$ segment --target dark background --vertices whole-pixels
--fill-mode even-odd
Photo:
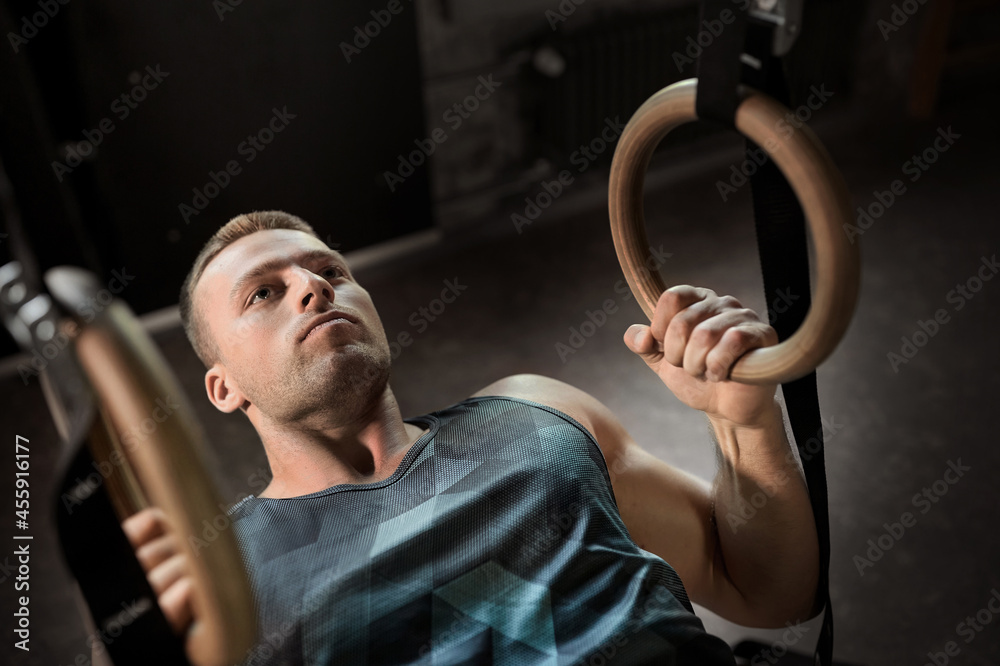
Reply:
[[[562,21],[550,23],[556,2],[401,1],[403,9],[348,64],[340,47],[386,3],[243,3],[220,15],[211,2],[148,6],[117,2],[68,3],[15,52],[8,36],[40,10],[37,3],[6,0],[0,7],[5,44],[0,48],[0,158],[13,187],[4,214],[15,204],[39,269],[67,263],[87,266],[104,282],[123,266],[136,277],[121,296],[143,320],[182,382],[210,437],[209,465],[228,504],[254,489],[250,478],[268,470],[257,436],[245,419],[218,414],[203,398],[203,370],[180,331],[175,305],[181,281],[202,244],[226,219],[250,209],[281,208],[302,216],[347,257],[378,308],[388,336],[415,331],[408,318],[456,277],[470,288],[393,362],[392,386],[405,417],[443,408],[508,373],[531,372],[552,376],[586,390],[613,409],[638,442],[663,459],[710,480],[715,463],[702,416],[680,404],[620,340],[628,324],[646,321],[638,306],[613,288],[622,277],[607,228],[607,150],[533,223],[517,232],[510,219],[596,135],[609,117],[625,120],[651,92],[694,73],[672,59],[699,30],[696,5],[686,1],[588,0]],[[847,663],[924,663],[951,639],[962,648],[951,663],[995,664],[1000,656],[1000,617],[966,644],[956,625],[981,609],[998,587],[996,397],[1000,382],[996,337],[1000,287],[989,281],[958,311],[945,297],[997,251],[998,104],[997,4],[929,2],[887,33],[893,2],[815,0],[789,61],[793,96],[822,84],[835,95],[809,122],[841,168],[857,206],[867,206],[897,178],[908,188],[862,237],[863,281],[856,317],[839,348],[817,373],[823,417],[839,426],[828,440],[832,546],[831,585],[837,627],[836,656]],[[741,159],[736,136],[699,122],[673,132],[650,165],[646,203],[650,240],[674,254],[662,270],[668,283],[704,284],[764,313],[748,188],[722,202],[716,186]],[[36,520],[32,580],[32,653],[21,653],[5,638],[0,653],[16,664],[68,664],[85,652],[86,634],[51,527],[40,520],[51,511],[46,485],[60,447],[36,377],[22,378],[15,344],[3,337],[0,387],[4,442],[20,434],[31,438]],[[855,558],[957,459],[973,469],[862,576]],[[553,348],[609,297],[621,307],[580,351],[564,362]],[[50,165],[107,117],[115,126],[88,160],[59,182]],[[393,193],[383,174],[439,127],[449,138]],[[893,370],[886,357],[941,307],[952,318],[910,362]],[[233,158],[243,169],[187,224],[177,209]],[[156,65],[171,74],[124,118],[115,115],[110,103]],[[275,106],[296,116],[251,163],[237,151],[241,141],[267,125]],[[901,166],[949,127],[961,137],[915,182]],[[0,537],[11,544],[13,457],[4,454],[0,475]],[[501,85],[454,129],[444,115],[490,76]],[[750,635],[769,643],[782,633],[740,628],[700,609],[708,629],[733,643]],[[0,572],[0,617],[9,618],[15,602],[11,579]],[[795,649],[810,652],[818,631],[812,622]],[[0,239],[3,262],[14,247],[14,235]]]
[[[396,167],[396,155],[424,130],[424,115],[414,11],[399,12],[348,64],[339,42],[354,39],[353,29],[368,14],[362,7],[316,2],[285,5],[248,3],[220,13],[211,5],[164,3],[143,7],[124,1],[63,6],[17,54],[5,53],[5,162],[42,269],[60,263],[88,263],[99,273],[128,264],[155,270],[158,280],[136,280],[131,300],[140,314],[174,303],[187,266],[177,257],[193,257],[215,229],[241,209],[294,208],[303,218],[312,220],[346,250],[376,243],[432,225],[427,168],[419,169],[391,194],[381,172]],[[50,165],[103,122],[113,125],[81,166],[56,174]],[[245,139],[268,127],[275,109],[291,115],[286,126],[258,150]],[[116,100],[147,76],[147,67],[167,73],[152,91],[140,89],[133,104]],[[34,3],[10,2],[5,11],[10,19],[33,15]],[[225,174],[227,163],[237,161],[236,175]]]

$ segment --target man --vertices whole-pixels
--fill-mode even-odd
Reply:
[[[374,305],[340,254],[328,248],[305,222],[280,210],[239,215],[222,228],[201,251],[181,292],[181,312],[188,337],[205,366],[208,399],[222,412],[242,412],[259,432],[273,475],[270,486],[230,510],[253,585],[262,641],[247,663],[734,664],[733,655],[722,641],[706,634],[688,599],[744,626],[779,627],[807,619],[817,613],[818,544],[805,484],[787,439],[775,385],[751,386],[726,380],[734,361],[750,349],[777,343],[775,331],[733,298],[690,286],[673,287],[660,297],[651,326],[632,325],[623,340],[683,403],[706,413],[717,441],[719,471],[711,486],[643,451],[609,409],[586,392],[538,374],[500,378],[458,404],[404,420],[388,383],[391,351]],[[190,580],[156,510],[136,514],[124,524],[169,619],[179,633],[191,625]]]

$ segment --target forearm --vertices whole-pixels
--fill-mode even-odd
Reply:
[[[811,615],[818,574],[818,542],[807,489],[785,433],[781,405],[775,401],[773,411],[753,426],[739,426],[709,417],[710,425],[718,446],[719,468],[712,490],[718,543],[715,562],[723,565],[726,579],[739,593],[742,600],[733,619],[743,624],[782,626],[787,621],[805,620]]]

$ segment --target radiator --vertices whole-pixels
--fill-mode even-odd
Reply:
[[[695,76],[695,63],[675,60],[675,54],[685,54],[688,38],[697,35],[699,10],[694,6],[651,14],[633,14],[601,17],[573,32],[562,32],[568,25],[544,35],[532,44],[533,57],[523,69],[525,97],[524,115],[530,138],[536,143],[534,154],[546,157],[559,166],[567,166],[576,152],[599,136],[610,118],[625,123],[636,109],[654,92],[674,82]],[[672,133],[668,142],[674,145],[716,132],[717,128],[705,123],[693,123]],[[594,163],[609,164],[614,150],[609,149],[595,157]]]

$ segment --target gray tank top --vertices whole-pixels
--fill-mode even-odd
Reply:
[[[603,455],[589,432],[577,420],[553,408],[525,399],[486,395],[403,421],[428,426],[390,477],[371,484],[343,484],[301,497],[283,499],[248,497],[229,511],[253,588],[261,639],[244,661],[247,666],[305,664],[465,664],[558,665],[661,664],[735,665],[733,654],[723,641],[706,633],[675,570],[661,558],[639,548],[630,537],[618,511]]]

